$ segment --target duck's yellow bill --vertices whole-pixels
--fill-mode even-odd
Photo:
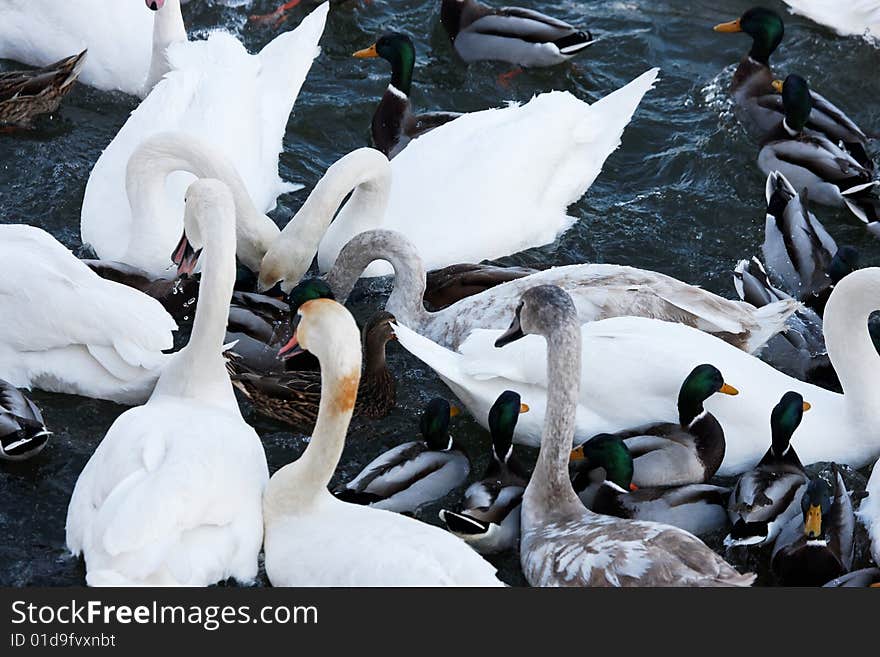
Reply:
[[[720,392],[727,395],[735,396],[739,394],[738,389],[726,383],[724,383],[719,391]]]
[[[583,446],[580,446],[573,449],[570,454],[569,462],[575,462],[580,461],[585,459],[584,450]]]
[[[778,80],[774,80],[771,84],[772,88],[778,93],[782,93],[783,89],[783,82],[784,81],[776,79]]]
[[[811,404],[808,402],[804,401],[803,404],[803,411],[805,412],[810,410],[811,408]]]
[[[736,33],[742,31],[741,22],[739,18],[735,20],[719,24],[714,26],[713,30],[717,32],[728,33]]]
[[[450,408],[450,418],[455,417],[461,414],[461,410],[459,407],[451,405]]]
[[[520,407],[520,414],[525,413],[527,413],[530,409],[530,408],[527,404],[523,403],[522,403]]]
[[[377,50],[375,42],[374,44],[364,49],[355,52],[352,56],[358,58],[374,58],[379,56]]]
[[[811,505],[808,510],[805,518],[804,533],[808,538],[817,538],[821,536],[821,529],[822,525],[821,510],[820,506]]]

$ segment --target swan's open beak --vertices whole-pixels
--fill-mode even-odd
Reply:
[[[192,276],[201,254],[202,249],[194,250],[188,240],[185,233],[172,254],[172,261],[178,268],[178,276],[182,278]]]
[[[279,350],[278,355],[283,361],[287,360],[303,353],[306,351],[299,345],[296,333],[294,333],[293,337]]]
[[[495,347],[499,348],[511,343],[525,336],[521,328],[519,314],[517,314],[506,332],[499,337],[495,342]]]
[[[364,49],[355,52],[352,56],[358,58],[374,58],[379,56],[377,50],[375,42],[374,44]]]
[[[713,30],[717,32],[728,33],[736,33],[742,31],[741,22],[740,18],[735,20],[719,24],[714,26]]]

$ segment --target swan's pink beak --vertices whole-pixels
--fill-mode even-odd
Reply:
[[[165,0],[146,0],[146,6],[153,11],[157,11],[163,8],[164,4],[165,4]]]
[[[179,277],[188,277],[192,275],[198,262],[202,250],[194,250],[188,240],[185,233],[179,242],[172,255],[172,263],[177,266],[178,270],[177,272]]]

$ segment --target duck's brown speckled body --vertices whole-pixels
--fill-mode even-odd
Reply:
[[[78,76],[86,57],[86,50],[78,54],[59,61],[42,68],[24,71],[11,71],[0,73],[0,126],[27,128],[31,127],[35,117],[56,111],[63,97],[71,90]]]

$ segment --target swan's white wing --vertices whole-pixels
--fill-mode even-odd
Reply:
[[[85,84],[106,90],[120,90],[133,95],[140,93],[149,69],[152,51],[153,12],[149,11],[142,2],[130,0],[77,0],[73,3],[54,0],[3,0],[0,4],[0,59],[9,59],[36,66],[44,66],[88,48],[89,53],[78,79]]]
[[[79,345],[96,349],[95,357],[100,361],[124,367],[151,369],[159,365],[165,357],[160,352],[173,346],[172,332],[177,328],[173,320],[156,300],[126,286],[102,279],[47,233],[37,228],[19,225],[0,226],[0,259],[3,269],[0,285],[0,344],[17,352],[39,352]]]
[[[477,262],[552,242],[576,220],[566,214],[568,206],[578,200],[594,182],[608,156],[618,147],[622,134],[645,93],[652,87],[659,71],[654,68],[622,88],[590,105],[563,91],[540,94],[527,104],[466,114],[435,129],[410,143],[392,162],[393,178],[389,207],[381,227],[401,231],[415,244],[428,270],[459,262]],[[319,249],[319,264],[323,270],[332,265],[340,249],[354,234],[368,228],[343,211],[331,225]],[[387,263],[372,263],[366,275],[373,276],[391,273]]]
[[[179,583],[208,584],[235,573],[233,567],[238,551],[246,547],[253,555],[252,571],[256,573],[256,555],[261,539],[261,497],[268,475],[259,439],[251,428],[233,416],[209,407],[163,399],[126,412],[113,425],[78,479],[69,507],[67,523],[67,544],[73,553],[85,553],[90,584],[112,581],[114,577],[122,581],[148,583],[163,577]]]
[[[785,0],[793,12],[807,17],[816,22],[830,27],[842,35],[855,35],[859,36],[867,34],[876,38],[880,38],[880,4],[875,0],[849,0],[843,3],[832,0]]]
[[[292,33],[281,35],[259,55],[250,55],[233,35],[214,31],[207,40],[172,44],[167,51],[172,70],[159,82],[134,112],[98,160],[89,177],[82,208],[81,227],[83,242],[91,245],[101,259],[121,260],[156,274],[164,272],[182,230],[183,200],[186,187],[194,179],[191,174],[179,172],[169,176],[163,222],[155,221],[153,243],[129,246],[132,216],[125,188],[125,169],[131,155],[144,138],[163,131],[181,131],[208,142],[231,161],[242,178],[255,205],[261,212],[272,209],[279,194],[289,189],[278,176],[278,160],[287,118],[315,54],[327,8],[320,8]],[[292,72],[289,78],[282,81],[277,68],[285,55]]]

